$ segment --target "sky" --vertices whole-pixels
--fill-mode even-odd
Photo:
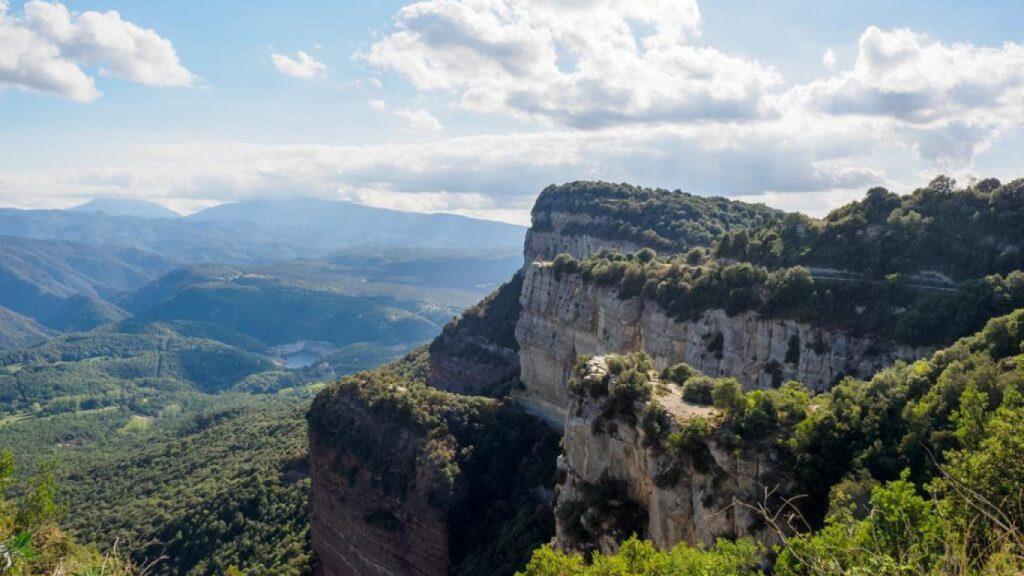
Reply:
[[[226,202],[253,198],[311,196],[414,211],[454,213],[527,224],[533,199],[548,184],[596,179],[725,196],[820,215],[880,185],[905,194],[943,172],[965,183],[980,176],[1011,180],[1024,174],[1024,8],[1019,1],[600,0],[248,1],[159,2],[131,0],[0,1],[0,206],[59,209],[97,197],[148,199],[185,213]]]

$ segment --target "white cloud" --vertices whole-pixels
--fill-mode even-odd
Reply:
[[[405,122],[406,129],[412,132],[421,133],[430,133],[439,132],[443,129],[440,121],[428,111],[423,109],[401,109],[393,112],[393,115]]]
[[[198,79],[182,65],[172,44],[150,29],[145,29],[122,19],[117,11],[72,13],[62,3],[34,0],[25,4],[22,15],[11,15],[6,2],[0,2],[0,88],[11,87],[33,92],[45,93],[80,102],[90,102],[102,96],[93,79],[82,67],[98,67],[100,74],[153,86],[193,86]]]
[[[864,191],[871,186],[891,184],[886,172],[871,157],[874,153],[889,159],[893,166],[913,166],[913,151],[892,142],[884,129],[866,130],[861,122],[842,122],[826,127],[786,119],[769,123],[702,126],[627,127],[588,131],[562,130],[495,136],[454,137],[431,142],[361,146],[267,146],[238,143],[200,143],[144,147],[126,151],[121,164],[71,170],[49,177],[0,173],[0,205],[24,199],[24,190],[35,190],[34,205],[49,205],[73,197],[134,195],[165,200],[168,205],[179,206],[198,201],[225,201],[253,197],[304,195],[335,197],[341,192],[355,201],[422,211],[448,211],[520,222],[526,219],[536,194],[548,184],[580,179],[625,181],[725,196],[756,195],[771,191],[773,203],[784,206],[814,190]],[[803,139],[788,138],[799,131]]]
[[[402,120],[404,126],[407,131],[415,133],[434,133],[442,131],[443,128],[439,120],[428,111],[424,109],[398,109],[392,110],[384,99],[372,99],[367,102],[371,109],[378,113],[387,114],[398,119]]]
[[[726,55],[714,49],[688,44],[689,39],[699,34],[700,13],[695,0],[613,0],[552,2],[545,0],[426,0],[406,6],[397,14],[394,31],[375,43],[362,56],[369,64],[399,73],[419,89],[450,91],[466,109],[548,120],[568,126],[590,128],[635,123],[656,123],[757,117],[761,94],[781,81],[776,71],[751,60]]]
[[[303,51],[297,51],[294,58],[284,54],[274,52],[271,56],[273,64],[278,71],[286,75],[297,78],[306,79],[312,79],[325,76],[326,71],[326,66],[312,57],[307,53]]]
[[[837,56],[833,49],[829,48],[824,53],[822,59],[822,63],[825,68],[830,71],[835,71],[838,65]]]
[[[855,116],[891,119],[899,138],[915,146],[921,155],[942,167],[953,167],[970,163],[974,156],[1008,128],[1024,125],[1024,46],[1009,42],[997,48],[975,46],[968,43],[944,44],[907,29],[883,30],[870,26],[860,37],[858,55],[853,68],[823,79],[794,87],[774,102],[778,109],[801,110],[828,118]]]

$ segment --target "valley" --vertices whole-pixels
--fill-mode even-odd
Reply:
[[[899,552],[883,542],[858,540],[861,530],[883,530],[870,513],[898,496],[929,515],[905,519],[913,546],[930,552],[907,560],[916,569],[966,561],[950,552],[954,537],[985,543],[1013,537],[1019,517],[995,526],[980,524],[975,497],[957,491],[958,482],[969,482],[988,503],[1014,494],[978,466],[1013,469],[1023,377],[1024,273],[1015,257],[1024,241],[1020,222],[1002,217],[1021,206],[1021,182],[951,189],[938,180],[904,197],[877,190],[819,220],[731,201],[601,182],[578,182],[542,191],[519,257],[504,251],[363,246],[316,258],[242,264],[187,264],[137,277],[115,290],[76,268],[32,295],[62,294],[79,285],[124,314],[96,328],[66,331],[10,320],[32,344],[0,351],[0,443],[18,462],[14,492],[30,493],[35,469],[53,477],[69,506],[61,522],[82,546],[104,548],[116,539],[154,574],[481,575],[566,576],[642,556],[685,574],[718,565],[724,574],[753,574],[767,564],[775,574],[804,575],[807,560],[842,550],[842,570],[858,570]],[[916,540],[923,521],[944,525],[946,539]],[[963,259],[940,239],[955,235],[976,257]],[[978,549],[969,561],[993,566],[1003,558]],[[983,221],[987,236],[966,232]],[[18,277],[55,278],[50,271]]]

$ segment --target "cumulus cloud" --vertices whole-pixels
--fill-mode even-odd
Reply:
[[[297,51],[294,57],[279,53],[273,53],[271,56],[273,64],[278,71],[286,75],[297,78],[306,79],[311,79],[325,76],[326,70],[326,66],[312,57],[307,53],[303,51]]]
[[[687,42],[699,34],[700,13],[695,0],[600,0],[592,2],[529,0],[426,0],[406,6],[397,13],[394,30],[369,48],[361,57],[376,67],[397,72],[419,89],[445,91],[456,95],[462,107],[476,111],[508,113],[585,129],[624,124],[748,118],[758,116],[760,95],[781,81],[777,72],[757,62],[724,54],[712,48],[696,46]]]
[[[11,87],[33,92],[45,93],[80,102],[89,102],[101,97],[94,78],[82,68],[98,68],[99,74],[153,86],[193,86],[198,79],[181,64],[172,43],[150,29],[145,29],[122,19],[117,11],[73,13],[60,3],[34,0],[25,4],[21,15],[10,14],[7,2],[0,1],[0,88]]]
[[[907,29],[882,30],[871,26],[859,38],[857,60],[852,68],[829,77],[794,87],[776,100],[779,109],[801,110],[830,117],[858,116],[887,118],[900,127],[899,136],[915,145],[922,156],[944,166],[967,163],[1005,129],[1024,124],[1024,46],[1009,42],[997,48],[976,46],[968,43],[944,44]]]

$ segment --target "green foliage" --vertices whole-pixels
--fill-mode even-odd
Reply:
[[[51,467],[44,467],[21,488],[22,497],[12,496],[12,487],[16,488],[14,458],[10,451],[3,449],[0,453],[0,572],[9,576],[65,574],[86,576],[97,574],[108,576],[128,576],[142,573],[128,560],[120,556],[116,549],[104,556],[94,547],[80,545],[59,526],[63,508],[57,501],[57,487]]]
[[[679,363],[664,369],[661,375],[661,379],[673,382],[678,385],[683,386],[692,377],[698,374],[697,370],[685,363]]]
[[[31,349],[0,352],[0,413],[20,413],[32,410],[45,415],[118,406],[130,406],[141,414],[154,415],[186,391],[218,392],[227,389],[254,374],[274,370],[274,365],[267,358],[214,341],[183,337],[168,325],[128,322],[78,335],[65,336]]]
[[[849,508],[837,513],[820,532],[791,538],[783,549],[775,566],[775,572],[780,576],[794,576],[862,574],[876,574],[880,576],[903,574],[933,574],[942,564],[947,542],[943,520],[934,501],[926,499],[918,494],[905,473],[900,479],[873,489],[870,498],[870,510],[863,520],[856,519]]]
[[[683,399],[688,402],[700,405],[709,405],[713,404],[714,400],[712,393],[716,383],[715,379],[702,375],[700,376],[693,376],[686,380],[683,386]]]
[[[589,565],[580,554],[567,554],[545,545],[535,552],[525,570],[517,572],[517,576],[706,576],[753,576],[762,574],[759,568],[760,552],[756,544],[749,540],[730,541],[720,540],[714,546],[704,549],[691,547],[681,544],[668,551],[658,551],[649,543],[633,537],[625,541],[617,553],[607,556],[597,555]]]
[[[705,442],[711,433],[711,426],[707,419],[701,416],[694,416],[681,423],[679,430],[669,435],[668,444],[670,450],[678,454],[685,454],[693,456],[701,449],[705,446]]]
[[[722,411],[728,421],[738,423],[743,417],[747,409],[747,401],[741,385],[735,378],[722,378],[715,381],[711,391],[712,403],[715,407]]]
[[[595,483],[582,482],[577,484],[580,494],[580,500],[561,499],[556,514],[567,535],[580,550],[595,551],[597,540],[605,538],[621,541],[633,535],[646,535],[647,511],[629,497],[625,481],[619,480],[605,474]]]
[[[515,327],[521,311],[519,296],[522,288],[523,276],[521,272],[517,272],[510,281],[504,284],[477,304],[464,311],[461,316],[450,321],[444,328],[441,334],[430,343],[429,352],[433,355],[453,357],[457,359],[473,362],[482,378],[490,380],[490,386],[472,393],[496,397],[507,394],[511,385],[509,374],[513,380],[518,372],[518,364],[514,361],[518,346],[515,336]],[[495,351],[496,349],[509,351],[505,355]]]
[[[824,273],[818,278],[801,266],[773,270],[759,265],[708,260],[693,264],[680,257],[642,262],[637,255],[603,251],[578,263],[578,273],[587,281],[617,289],[620,298],[631,298],[643,295],[654,300],[670,315],[679,321],[693,321],[709,310],[720,309],[731,315],[749,311],[768,317],[788,318],[822,327],[842,329],[854,334],[863,334],[914,345],[943,345],[980,330],[989,319],[1024,306],[1024,271],[965,280],[956,285],[931,286],[906,281],[899,276],[878,280],[858,275]],[[799,363],[799,340],[787,343],[786,362]],[[708,346],[714,353],[719,343],[717,336]]]
[[[557,278],[561,278],[565,274],[574,274],[578,272],[579,268],[579,263],[571,254],[565,253],[561,253],[555,257],[552,263],[553,270]]]
[[[758,263],[774,268],[802,265],[833,268],[867,274],[876,280],[897,272],[910,274],[922,271],[938,271],[960,280],[1007,273],[1024,267],[1021,249],[1024,244],[1024,179],[1000,185],[995,180],[963,189],[951,188],[949,179],[937,178],[931,185],[902,197],[881,188],[870,189],[864,199],[839,208],[820,222],[795,214],[754,232],[732,233],[719,243],[715,252],[720,256]]]
[[[562,227],[560,233],[568,235],[586,235],[631,242],[640,246],[670,253],[681,252],[696,246],[710,246],[727,232],[736,229],[756,228],[781,219],[782,213],[764,206],[732,201],[719,197],[702,197],[681,192],[636,187],[626,184],[578,181],[559,186],[550,186],[539,195],[533,210],[533,229],[539,231],[550,230],[553,225],[549,218],[552,213],[559,212],[592,216],[594,220],[583,224],[570,224]]]

